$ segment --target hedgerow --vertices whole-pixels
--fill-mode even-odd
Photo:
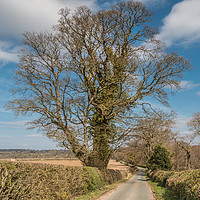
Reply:
[[[71,167],[59,165],[37,164],[28,163],[12,162],[0,162],[0,198],[5,200],[10,199],[43,199],[54,200],[52,199],[60,200],[64,199],[66,200],[70,200],[77,196],[85,194],[93,190],[100,188],[104,183],[102,177],[100,173],[96,168],[84,167]]]
[[[187,170],[179,172],[163,171],[150,171],[148,172],[148,176],[152,178],[155,181],[159,182],[163,185],[168,187],[175,193],[176,193],[179,199],[180,200],[199,200],[200,198],[200,169],[196,169],[198,170]]]

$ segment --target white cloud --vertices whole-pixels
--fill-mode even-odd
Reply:
[[[2,50],[0,48],[0,66],[4,66],[5,65],[9,62],[17,62],[18,60],[17,52]]]
[[[59,18],[58,11],[62,8],[67,7],[73,10],[82,5],[85,5],[91,8],[94,7],[96,0],[72,0],[74,1],[68,0],[0,0],[0,36],[8,38],[20,38],[21,34],[27,31],[36,31],[49,30],[52,26],[56,24]],[[0,41],[0,66],[4,66],[9,62],[18,62],[18,52],[21,46],[12,46],[13,43]]]
[[[188,133],[188,128],[187,124],[189,120],[190,121],[192,117],[190,117],[183,115],[179,115],[176,119],[175,117],[175,122],[174,129],[172,129],[176,132],[178,132],[182,135],[180,136],[184,136],[188,134],[189,132]]]
[[[19,50],[20,47],[14,47],[11,42],[4,41],[0,41],[0,65],[4,65],[8,62],[16,62],[18,61],[18,57],[17,54]]]
[[[167,43],[168,46],[173,45],[174,42],[182,44],[187,44],[196,41],[200,42],[200,0],[184,0],[174,5],[171,11],[168,16],[164,18],[163,22],[164,24],[159,35],[159,38]]]
[[[89,7],[93,7],[96,0],[72,0],[74,1],[68,0],[1,0],[0,3],[0,34],[7,34],[11,35],[20,34],[26,31],[38,31],[51,28],[51,26],[55,24],[59,18],[58,13],[59,10],[64,7],[67,7],[73,10],[78,6],[85,5]]]
[[[184,80],[180,82],[181,88],[184,89],[189,89],[190,90],[195,88],[196,87],[200,86],[200,84],[195,84],[191,81],[186,81]]]
[[[187,122],[188,122],[190,118],[184,117],[182,116],[176,119],[175,120],[175,128],[178,129],[186,129],[187,127]]]

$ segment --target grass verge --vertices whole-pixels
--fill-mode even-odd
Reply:
[[[118,181],[115,183],[110,185],[106,185],[102,187],[102,188],[91,192],[83,196],[81,196],[74,199],[77,200],[94,200],[99,198],[106,193],[114,189],[120,185],[118,184],[121,184],[126,182],[133,176],[129,177],[128,179],[123,179],[119,181]]]
[[[171,190],[167,188],[162,186],[157,182],[153,182],[151,179],[146,176],[146,178],[152,189],[155,195],[156,199],[157,200],[177,200],[178,198]]]

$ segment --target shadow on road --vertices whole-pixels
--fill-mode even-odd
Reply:
[[[138,178],[137,181],[144,181],[145,182],[147,180]]]

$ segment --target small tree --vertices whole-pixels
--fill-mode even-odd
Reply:
[[[148,168],[152,170],[160,169],[163,170],[170,170],[172,167],[172,162],[171,157],[172,157],[170,153],[165,147],[158,145],[156,146],[155,146],[154,150],[149,160],[148,161]]]

